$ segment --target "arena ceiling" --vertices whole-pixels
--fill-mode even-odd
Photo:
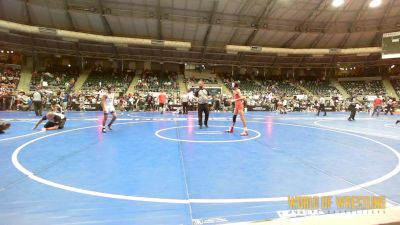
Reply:
[[[359,56],[285,56],[250,54],[226,54],[224,47],[228,44],[292,48],[347,48],[380,46],[383,32],[400,31],[400,0],[383,0],[379,7],[373,8],[369,6],[371,0],[345,0],[343,5],[336,8],[332,6],[332,0],[0,0],[0,19],[31,25],[106,35],[185,41],[193,43],[190,51],[133,46],[118,46],[82,41],[77,42],[46,36],[0,31],[0,44],[30,52],[34,49],[39,52],[48,52],[52,54],[66,54],[121,59],[184,62],[262,66],[331,66],[339,62],[352,64],[382,63],[379,55]]]

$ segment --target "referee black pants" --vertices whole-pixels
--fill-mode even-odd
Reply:
[[[204,104],[198,104],[198,115],[199,125],[202,126],[203,124],[203,111],[205,115],[204,124],[204,125],[208,125],[209,111],[208,104],[206,103]]]
[[[185,114],[188,114],[188,102],[182,102],[182,107],[183,107],[182,111],[184,111],[181,113]]]
[[[350,110],[351,113],[349,117],[349,120],[355,120],[356,110],[355,108],[354,110]]]
[[[390,112],[391,115],[393,115],[393,110],[392,105],[387,105],[385,115],[386,115]]]
[[[320,112],[324,112],[324,116],[326,116],[325,104],[324,106],[324,104],[320,104],[320,107],[319,105],[317,116],[319,116]]]

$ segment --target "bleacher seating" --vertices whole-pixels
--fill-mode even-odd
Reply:
[[[0,110],[6,110],[11,109],[11,108],[13,104],[13,98],[14,100],[16,95],[16,91],[20,78],[20,67],[15,65],[1,64],[0,67]]]
[[[0,66],[0,94],[6,92],[14,92],[16,89],[18,85],[20,78],[20,69],[18,69],[8,65],[3,64],[1,65]]]
[[[305,88],[310,91],[313,95],[324,96],[331,96],[337,94],[338,94],[339,91],[328,81],[307,81],[302,84],[304,88]]]
[[[162,75],[153,71],[148,71],[148,70],[143,72],[135,88],[138,90],[148,92],[158,92],[162,90],[163,90],[170,94],[175,93],[179,94],[179,83],[177,74],[173,72],[166,74],[162,74]]]
[[[304,92],[300,89],[292,85],[291,84],[289,81],[279,81],[281,82],[277,82],[273,85],[277,90],[280,95],[283,95],[289,97],[289,96],[298,95],[304,94]]]
[[[395,80],[391,80],[392,85],[398,96],[399,95],[400,97],[400,79],[393,79]]]
[[[374,80],[372,81],[340,81],[341,86],[342,85],[349,95],[354,96],[377,95],[384,95],[385,93],[385,89],[381,80]]]
[[[115,92],[120,93],[125,93],[127,90],[135,74],[136,73],[132,71],[124,73],[118,72],[114,72],[111,70],[107,70],[109,71],[93,71],[90,73],[88,78],[85,82],[81,88],[82,92],[86,92],[97,91],[104,87],[108,85],[112,85],[115,90]]]
[[[47,68],[43,71],[38,71],[33,73],[30,86],[30,91],[35,90],[38,85],[42,86],[44,89],[52,91],[64,91],[69,86],[66,84],[72,80],[76,81],[79,75],[79,73],[75,70],[67,66],[52,66],[54,67]],[[45,83],[47,83],[47,86],[44,86]]]

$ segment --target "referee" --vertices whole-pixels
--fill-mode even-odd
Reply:
[[[202,118],[203,116],[203,111],[205,115],[204,124],[207,129],[208,128],[208,124],[209,112],[208,104],[209,92],[205,89],[204,88],[204,83],[203,81],[199,81],[199,88],[196,92],[194,96],[198,98],[198,118],[200,129],[202,128],[203,124]]]

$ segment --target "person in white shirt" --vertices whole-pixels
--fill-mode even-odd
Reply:
[[[101,98],[102,99],[101,103],[103,110],[104,118],[103,116],[103,121],[102,126],[103,124],[102,132],[105,133],[106,133],[106,129],[105,127],[108,115],[110,112],[112,115],[112,119],[108,125],[109,130],[112,130],[111,126],[117,118],[116,111],[114,107],[114,95],[111,84],[110,86],[109,84],[107,87],[107,92],[104,93]]]
[[[182,113],[184,114],[188,114],[188,105],[189,97],[188,93],[184,93],[181,97],[182,107]]]
[[[42,116],[42,94],[39,89],[41,88],[37,87],[35,92],[33,94],[32,100],[35,113],[36,116]]]
[[[319,114],[322,110],[324,113],[323,117],[324,116],[326,116],[325,103],[325,99],[324,97],[320,97],[319,102],[319,104],[317,116],[319,116]]]

